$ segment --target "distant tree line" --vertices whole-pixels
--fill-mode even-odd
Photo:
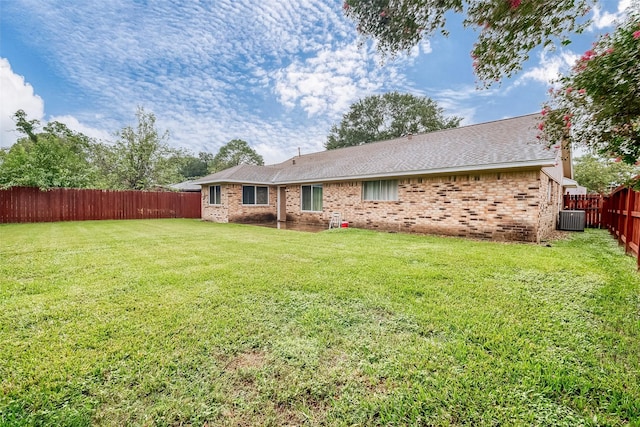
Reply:
[[[615,188],[622,185],[633,185],[637,187],[637,178],[640,173],[640,166],[627,164],[618,158],[603,157],[589,153],[575,159],[574,166],[574,179],[582,186],[586,187],[589,193],[609,194]]]
[[[234,139],[222,146],[217,153],[201,152],[196,155],[168,146],[169,133],[157,131],[155,115],[140,107],[136,112],[137,125],[124,127],[115,133],[117,141],[109,143],[96,141],[78,132],[71,130],[63,123],[51,122],[41,128],[38,120],[30,120],[22,109],[14,114],[17,131],[23,135],[12,147],[0,150],[0,188],[15,186],[33,186],[45,189],[54,187],[146,190],[197,178],[241,164],[264,165],[264,159],[244,140]],[[459,126],[459,117],[445,117],[442,108],[429,98],[391,92],[381,95],[372,95],[354,103],[338,125],[332,126],[324,148],[335,149],[397,137],[409,133],[419,133]]]
[[[117,140],[113,143],[99,142],[69,128],[56,120],[41,127],[38,120],[28,118],[24,110],[18,110],[14,115],[17,130],[22,136],[9,148],[0,149],[0,189],[15,186],[30,186],[44,189],[57,187],[76,188],[120,189],[148,190],[196,178],[243,163],[262,165],[265,161],[246,141],[235,139],[222,146],[217,154],[202,152],[195,155],[184,150],[172,148],[168,145],[169,133],[157,131],[155,115],[139,107],[136,113],[137,122],[136,126],[126,126],[116,133]]]
[[[137,125],[124,127],[116,133],[117,141],[110,143],[98,142],[55,121],[41,127],[38,120],[29,119],[22,109],[14,114],[17,130],[23,135],[11,148],[0,149],[0,188],[15,186],[27,186],[45,189],[54,187],[147,190],[197,178],[241,164],[264,165],[264,159],[244,140],[234,139],[222,146],[217,153],[201,152],[195,155],[184,150],[171,148],[168,144],[169,134],[157,131],[155,115],[139,108],[136,113]],[[325,147],[331,150],[400,136],[407,133],[417,133],[456,127],[461,119],[457,117],[445,117],[435,102],[427,98],[393,93],[370,96],[354,103],[338,125],[334,125],[329,133]],[[590,192],[607,193],[611,188],[637,180],[640,168],[610,157],[587,154],[575,160],[575,179]]]

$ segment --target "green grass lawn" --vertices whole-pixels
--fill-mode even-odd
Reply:
[[[424,236],[381,233],[351,229],[310,233],[186,220],[149,220],[0,225],[0,425],[362,425],[640,425],[640,279],[633,259],[626,256],[606,231],[590,230],[547,245],[506,244]]]

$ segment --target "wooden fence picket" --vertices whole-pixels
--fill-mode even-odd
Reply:
[[[201,218],[201,203],[200,192],[155,192],[84,189],[69,189],[59,188],[42,191],[37,188],[23,187],[14,187],[0,191],[0,223],[45,222],[120,219],[181,218]]]
[[[640,270],[640,198],[637,191],[631,188],[625,187],[620,187],[610,195],[604,198],[602,212],[603,224],[618,241],[620,245],[624,246],[626,252],[636,258]]]
[[[563,210],[581,210],[585,212],[586,223],[585,226],[591,228],[600,228],[602,225],[602,210],[603,196],[599,194],[573,195],[567,195],[564,196]]]

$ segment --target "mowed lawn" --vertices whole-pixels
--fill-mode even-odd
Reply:
[[[149,220],[0,225],[0,425],[192,425],[196,426],[307,425],[640,425],[640,278],[633,259],[625,255],[606,231],[589,230],[546,245],[496,243],[348,229],[311,233],[189,220]]]

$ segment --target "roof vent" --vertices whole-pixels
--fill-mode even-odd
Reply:
[[[292,159],[292,164],[295,165],[296,163],[295,159]]]

